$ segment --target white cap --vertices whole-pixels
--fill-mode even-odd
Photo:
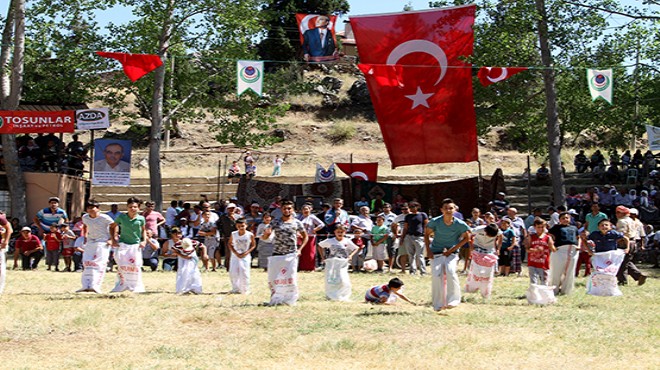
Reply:
[[[630,214],[632,214],[639,215],[639,211],[635,208],[631,208],[630,210]]]
[[[230,204],[227,204],[225,208],[236,208],[236,204],[232,203],[228,203]]]

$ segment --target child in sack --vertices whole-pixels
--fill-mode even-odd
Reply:
[[[232,232],[229,241],[229,247],[232,254],[231,257],[229,272],[232,288],[231,293],[248,294],[249,289],[251,262],[251,253],[256,247],[255,235],[251,232],[247,231],[247,224],[245,218],[241,218],[236,221],[236,226],[237,230]]]
[[[385,285],[378,285],[370,288],[365,295],[365,301],[369,303],[390,305],[395,303],[396,297],[398,297],[409,303],[416,305],[416,304],[407,298],[401,291],[404,284],[399,278],[393,278]]]

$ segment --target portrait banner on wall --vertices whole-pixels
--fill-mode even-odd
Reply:
[[[303,59],[308,62],[324,62],[338,60],[339,56],[335,32],[335,26],[337,17],[332,15],[306,14],[296,14],[296,18],[300,34],[300,39],[303,51]]]
[[[93,185],[116,186],[130,186],[130,180],[131,144],[131,140],[100,139],[96,139],[94,143],[94,157],[92,183]]]
[[[76,125],[75,129],[78,130],[106,129],[110,127],[109,112],[108,108],[97,108],[93,109],[76,110]]]

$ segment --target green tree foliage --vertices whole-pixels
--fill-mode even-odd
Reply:
[[[349,10],[349,5],[347,0],[268,0],[263,7],[263,15],[265,18],[266,32],[266,37],[259,45],[259,53],[262,59],[279,61],[298,60],[302,59],[301,48],[298,28],[295,16],[296,13],[315,14],[328,14],[339,15],[346,14]]]

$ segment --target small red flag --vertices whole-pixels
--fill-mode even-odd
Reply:
[[[348,175],[353,178],[358,178],[366,181],[377,182],[378,162],[370,162],[368,163],[335,163],[338,168],[342,171]]]
[[[472,54],[474,37],[472,28],[476,6],[470,5],[430,11],[416,11],[393,14],[350,17],[361,62],[360,68],[364,73],[379,124],[393,167],[418,164],[474,161],[478,159],[476,120],[472,91],[472,68],[464,59]]]
[[[514,75],[528,69],[527,67],[481,67],[478,73],[478,77],[480,81],[483,86],[488,86],[494,83],[505,80]]]
[[[96,54],[102,57],[114,59],[118,60],[122,64],[124,72],[129,79],[134,82],[162,65],[163,63],[161,59],[158,55],[144,54],[134,54],[111,52],[96,51]]]

